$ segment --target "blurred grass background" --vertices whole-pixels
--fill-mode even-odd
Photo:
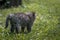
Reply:
[[[15,7],[6,9],[0,9],[0,40],[60,40],[60,0],[23,0],[23,2],[24,8],[20,6],[16,8]],[[9,27],[7,31],[7,29],[4,29],[5,25],[5,20],[7,15],[11,13],[23,12],[27,12],[28,11],[35,11],[36,13],[36,19],[33,26],[32,25],[32,29],[31,33],[27,34],[22,33],[20,34],[10,34],[8,33],[9,31]]]

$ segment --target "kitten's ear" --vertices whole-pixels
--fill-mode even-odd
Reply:
[[[35,16],[35,12],[32,12],[33,16]]]

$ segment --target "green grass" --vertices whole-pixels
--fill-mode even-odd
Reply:
[[[27,0],[26,1],[22,0],[24,1],[23,4],[24,6],[25,4],[25,8],[20,7],[20,6],[16,8],[12,7],[14,8],[4,9],[1,10],[0,8],[0,14],[4,15],[0,17],[0,21],[4,24],[0,25],[0,40],[60,40],[60,23],[59,25],[60,21],[60,0],[31,0],[27,1]],[[35,11],[36,13],[36,19],[32,27],[32,29],[31,33],[27,34],[22,33],[18,34],[10,34],[8,33],[9,31],[9,27],[8,29],[4,29],[5,25],[5,20],[7,15],[11,13],[23,12],[27,12],[28,11]],[[31,3],[30,4],[30,2],[31,2]]]

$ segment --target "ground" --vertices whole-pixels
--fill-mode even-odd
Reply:
[[[14,7],[6,9],[0,9],[0,40],[60,40],[60,0],[27,0],[29,1],[25,0],[26,1],[22,0],[24,1],[23,4],[24,7],[19,6],[19,7],[16,8]],[[35,11],[36,13],[36,19],[32,27],[32,29],[31,33],[27,34],[22,33],[18,34],[9,34],[8,31],[9,33],[9,28],[5,29],[4,30],[5,24],[5,20],[7,15],[11,13],[22,12],[27,12],[28,11]]]

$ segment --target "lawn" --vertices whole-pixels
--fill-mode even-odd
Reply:
[[[24,8],[20,6],[16,8],[14,7],[6,9],[0,9],[0,40],[60,40],[60,0],[30,0],[26,1],[28,0],[23,0],[23,2]],[[33,24],[31,33],[27,34],[22,33],[16,34],[9,34],[9,29],[10,25],[7,29],[4,29],[5,25],[5,21],[8,14],[12,13],[23,12],[28,12],[29,11],[34,11],[36,14],[36,18],[34,24]]]

